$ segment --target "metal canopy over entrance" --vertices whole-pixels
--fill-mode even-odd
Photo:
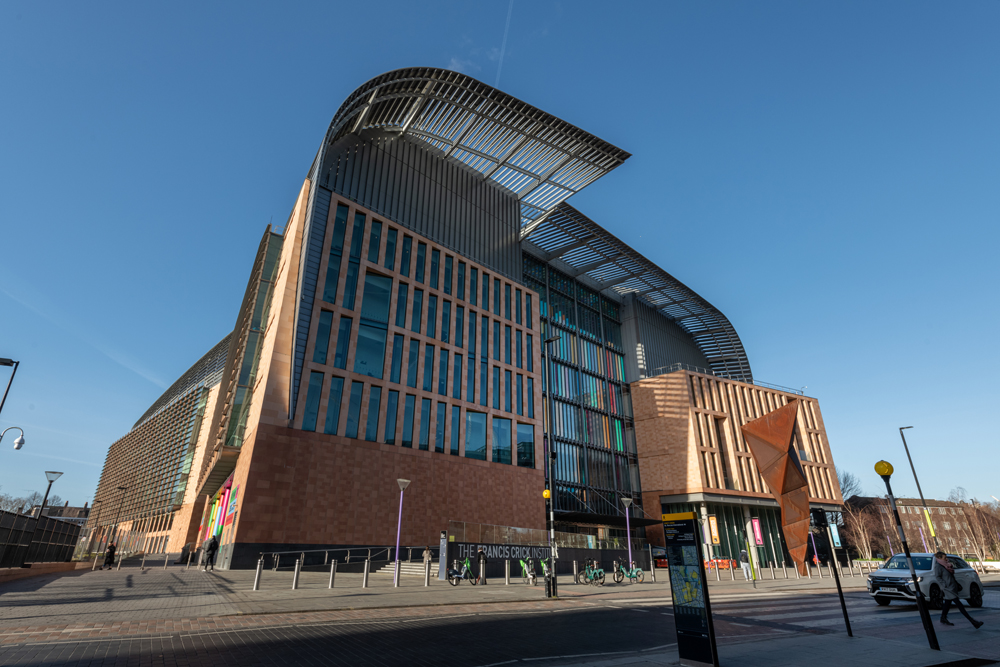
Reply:
[[[573,277],[590,281],[603,291],[619,295],[634,293],[653,305],[690,335],[717,375],[739,381],[753,383],[751,368],[742,343],[733,326],[720,311],[691,289],[568,204],[561,203],[524,234],[528,243],[538,250],[545,261],[559,260]]]
[[[327,132],[326,146],[349,133],[371,128],[393,131],[427,143],[479,172],[483,177],[514,193],[520,202],[522,237],[528,234],[545,215],[566,199],[624,162],[630,154],[562,120],[468,76],[452,71],[434,68],[407,68],[386,73],[367,82],[352,93],[336,113]]]

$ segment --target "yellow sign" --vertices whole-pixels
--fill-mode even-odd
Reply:
[[[692,520],[695,518],[695,514],[692,512],[686,512],[684,513],[662,514],[662,521]]]
[[[708,516],[709,522],[710,532],[713,545],[718,545],[721,543],[718,529],[717,518],[713,515]]]
[[[930,532],[933,537],[937,537],[936,536],[933,524],[928,511],[926,508],[924,510],[925,518],[929,527]]]

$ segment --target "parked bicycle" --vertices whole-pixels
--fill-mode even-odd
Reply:
[[[596,560],[587,558],[584,562],[584,566],[583,570],[579,572],[578,580],[582,583],[594,585],[604,585],[605,581],[605,573],[603,569],[598,566]]]
[[[537,576],[535,572],[533,559],[529,558],[520,560],[522,581],[526,585],[537,585]],[[544,561],[543,563],[543,569],[544,567]]]
[[[615,568],[614,579],[616,583],[621,583],[625,578],[629,579],[630,583],[642,583],[645,574],[641,568],[637,567],[635,561],[632,561],[630,568],[626,569],[621,567],[619,562],[615,560]]]
[[[467,580],[473,585],[478,584],[478,577],[473,571],[469,558],[466,558],[460,571],[456,567],[448,570],[447,575],[448,582],[453,586],[457,586],[462,580]],[[455,564],[457,565],[457,560]]]

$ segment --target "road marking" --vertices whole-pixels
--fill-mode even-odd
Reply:
[[[634,653],[634,651],[618,651],[614,652],[599,652],[595,653],[579,654],[556,656],[551,656],[535,658],[522,658],[521,660],[525,662],[529,662],[547,660],[568,659],[586,657],[603,656],[629,654]]]

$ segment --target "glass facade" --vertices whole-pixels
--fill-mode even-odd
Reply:
[[[551,374],[543,368],[543,408],[551,407],[553,447],[557,457],[553,467],[556,495],[556,510],[621,515],[621,497],[633,498],[633,515],[642,517],[642,512],[630,395],[625,376],[619,305],[607,297],[525,253],[523,269],[524,283],[540,295],[539,306],[543,340],[557,335],[560,339],[550,345]],[[527,369],[531,371],[533,339],[529,333],[525,338]],[[524,306],[529,311],[533,305],[529,294]],[[527,390],[530,395],[534,387],[528,377]],[[527,402],[528,413],[532,416],[532,401]]]

